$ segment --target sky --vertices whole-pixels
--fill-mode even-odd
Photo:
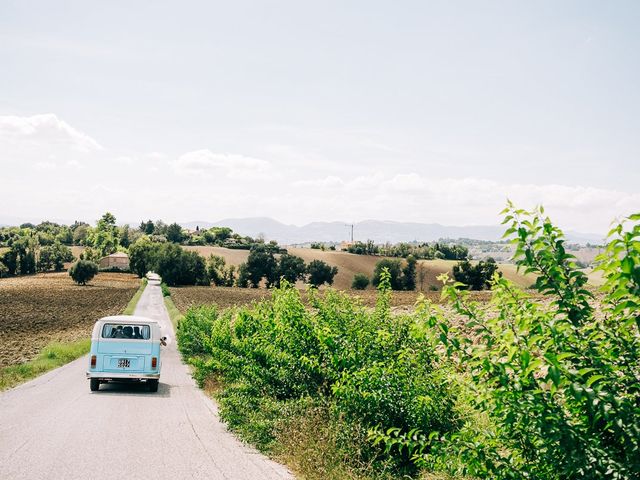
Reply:
[[[497,224],[507,199],[527,210],[541,203],[556,224],[568,230],[604,233],[613,220],[640,210],[640,3],[635,1],[349,1],[109,1],[0,1],[0,223],[49,219],[93,221],[111,210],[121,223],[161,218],[167,222],[263,216],[299,226],[314,221],[396,220],[453,225]]]

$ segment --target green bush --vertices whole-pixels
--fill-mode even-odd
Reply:
[[[636,479],[640,477],[640,316],[640,213],[630,217],[631,227],[621,224],[612,229],[606,251],[599,259],[605,280],[598,310],[593,307],[594,295],[586,286],[588,278],[577,267],[574,257],[565,252],[563,234],[545,216],[542,208],[530,213],[508,206],[505,221],[510,224],[506,234],[514,237],[516,264],[526,272],[537,274],[536,289],[546,295],[547,302],[529,296],[504,279],[494,276],[493,300],[495,311],[487,311],[469,300],[467,293],[447,284],[444,289],[459,314],[467,318],[467,322],[452,322],[440,315],[431,316],[431,321],[451,355],[468,374],[470,407],[489,420],[484,428],[470,428],[443,437],[435,446],[435,454],[430,457],[431,465],[453,473],[492,479],[534,478],[539,479]]]
[[[335,276],[338,272],[338,268],[334,266],[332,267],[325,262],[320,260],[314,260],[309,263],[307,267],[308,279],[308,283],[316,287],[318,287],[324,284],[332,285]]]
[[[167,285],[163,282],[160,285],[163,297],[170,297],[171,295],[170,291]]]
[[[87,282],[94,278],[98,271],[98,265],[92,262],[84,260],[79,260],[71,266],[69,270],[69,274],[75,282],[82,285],[86,285]]]
[[[370,282],[369,277],[366,275],[362,273],[356,273],[354,276],[352,283],[352,289],[361,290],[362,290],[366,289]]]
[[[458,420],[454,410],[454,396],[446,377],[449,371],[432,344],[425,341],[424,333],[413,316],[391,317],[388,276],[382,282],[378,307],[373,311],[364,307],[345,294],[330,290],[322,297],[310,290],[311,309],[304,306],[298,291],[285,282],[281,288],[275,290],[272,299],[253,306],[227,310],[220,314],[209,306],[191,309],[180,323],[178,340],[181,351],[196,367],[196,377],[201,380],[212,374],[222,378],[226,388],[219,397],[222,418],[246,438],[264,448],[269,448],[282,409],[308,398],[329,402],[347,432],[378,427],[384,429],[399,426],[406,428],[416,424],[443,432],[457,428]],[[405,451],[396,450],[389,455],[399,471],[411,471],[414,467]],[[364,443],[361,460],[373,461],[384,451],[372,443]]]
[[[456,281],[460,283],[462,288],[467,288],[471,290],[482,290],[490,287],[490,283],[494,275],[498,269],[496,262],[491,257],[486,261],[480,261],[474,266],[467,260],[462,261],[453,267],[453,275]]]

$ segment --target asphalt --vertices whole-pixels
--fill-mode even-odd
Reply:
[[[170,344],[162,350],[162,370],[158,393],[148,393],[143,385],[103,384],[98,392],[90,392],[88,381],[85,377],[88,361],[86,356],[13,389],[0,394],[0,479],[170,479],[249,480],[294,478],[286,468],[267,458],[234,437],[220,421],[216,405],[197,387],[176,349],[174,334],[163,300],[158,279],[150,281],[137,306],[135,314],[152,318],[160,322]]]

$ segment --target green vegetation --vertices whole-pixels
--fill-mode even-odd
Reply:
[[[132,298],[122,313],[124,315],[133,315],[135,311],[137,304],[145,289],[149,281],[144,277],[141,281],[141,285]]]
[[[530,213],[510,207],[504,213],[520,269],[537,275],[536,287],[545,297],[531,297],[497,274],[492,279],[492,303],[488,308],[471,301],[470,293],[444,276],[443,297],[451,301],[448,307],[438,307],[423,298],[413,313],[392,315],[389,304],[391,272],[382,268],[376,309],[368,310],[348,295],[330,290],[323,296],[311,288],[307,308],[298,291],[285,282],[269,299],[252,306],[219,311],[213,307],[192,308],[178,324],[177,335],[181,353],[195,367],[194,376],[201,385],[214,379],[221,416],[241,437],[282,458],[308,478],[416,478],[429,474],[460,478],[561,480],[614,478],[633,479],[640,477],[640,316],[640,213],[612,229],[605,253],[598,260],[606,282],[597,298],[585,287],[587,279],[564,248],[564,237],[540,209]]]
[[[371,239],[364,242],[358,241],[347,247],[347,252],[362,255],[378,255],[382,256],[408,258],[410,255],[417,259],[424,259],[431,260],[435,259],[462,260],[468,258],[468,248],[464,245],[443,241],[428,243],[420,243],[416,242],[410,243],[403,242],[393,245],[389,244],[379,245],[375,244]]]
[[[369,277],[366,275],[362,273],[356,273],[354,276],[352,283],[352,289],[361,290],[362,290],[366,289],[370,282]]]
[[[375,286],[379,286],[384,272],[388,272],[390,284],[392,290],[407,290],[411,291],[415,290],[416,284],[416,267],[417,261],[412,255],[408,255],[404,267],[400,259],[385,259],[381,260],[376,264],[371,282]]]
[[[98,271],[98,265],[90,261],[84,260],[79,260],[71,266],[69,270],[69,274],[75,282],[81,285],[86,285],[87,282],[94,278]]]
[[[35,360],[21,364],[0,368],[0,391],[10,388],[22,383],[53,369],[61,366],[89,352],[90,346],[90,340],[86,339],[71,343],[52,343],[45,347]]]
[[[324,284],[332,285],[335,276],[338,272],[338,268],[334,266],[332,267],[323,261],[319,260],[314,260],[309,263],[306,270],[308,274],[308,283],[315,287],[318,287]]]
[[[285,282],[281,288],[275,290],[272,298],[253,307],[233,309],[221,313],[213,306],[190,309],[178,326],[177,335],[181,352],[195,367],[195,377],[201,384],[211,375],[218,376],[224,387],[218,398],[223,419],[245,439],[265,450],[275,448],[278,431],[289,418],[280,412],[297,412],[304,418],[301,409],[318,409],[331,421],[325,428],[341,433],[336,446],[344,455],[353,457],[353,470],[360,464],[375,464],[377,468],[390,474],[415,472],[416,467],[406,455],[384,456],[384,448],[369,441],[366,428],[424,425],[445,433],[458,427],[458,417],[454,410],[454,396],[447,379],[448,367],[442,364],[433,344],[424,341],[424,336],[412,316],[391,317],[389,275],[384,273],[377,308],[369,310],[347,295],[331,290],[323,297],[309,290],[311,308],[305,308],[298,291]]]
[[[473,265],[467,260],[460,262],[453,267],[453,276],[455,280],[461,284],[461,288],[466,288],[472,290],[482,290],[486,288],[490,288],[492,280],[498,269],[496,262],[491,257],[486,261],[479,261],[477,264]]]
[[[173,243],[162,243],[152,242],[144,237],[135,242],[129,249],[130,269],[142,278],[149,271],[154,271],[162,277],[163,281],[170,286],[179,285],[210,285],[209,277],[204,259],[198,253],[187,251]]]
[[[177,308],[174,303],[170,295],[164,297],[164,302],[166,307],[172,324],[176,331],[179,323],[183,316]]]

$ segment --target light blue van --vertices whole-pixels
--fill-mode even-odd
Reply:
[[[101,383],[112,381],[144,381],[152,393],[158,390],[161,367],[160,346],[166,344],[166,337],[162,337],[159,325],[156,321],[140,316],[117,315],[102,318],[95,323],[92,334],[89,358],[89,368],[86,375],[90,382],[90,391],[98,391]]]

